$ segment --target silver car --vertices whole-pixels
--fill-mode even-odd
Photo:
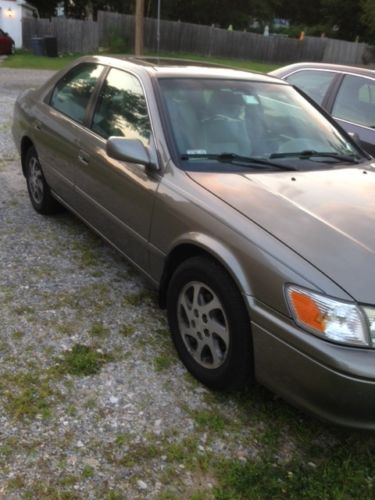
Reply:
[[[186,63],[101,57],[84,57],[52,78],[45,86],[21,95],[15,106],[13,131],[32,204],[39,213],[51,214],[64,205],[122,253],[158,287],[161,307],[166,307],[173,340],[182,362],[199,381],[216,390],[242,387],[253,377],[292,403],[336,424],[375,429],[375,164],[331,118],[325,116],[287,83],[265,75]]]

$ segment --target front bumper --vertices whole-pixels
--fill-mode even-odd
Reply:
[[[254,353],[255,375],[258,381],[291,403],[325,420],[335,424],[353,428],[375,430],[375,350],[342,346],[322,340],[296,327],[289,318],[282,317],[253,302],[251,306],[252,316],[252,330]]]

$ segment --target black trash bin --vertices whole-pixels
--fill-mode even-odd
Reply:
[[[31,44],[32,52],[34,55],[41,56],[45,56],[46,54],[45,40],[41,37],[33,37],[31,40]]]
[[[46,51],[46,55],[49,57],[56,57],[58,56],[57,43],[57,38],[52,36],[47,36],[49,37],[44,37],[45,47]]]

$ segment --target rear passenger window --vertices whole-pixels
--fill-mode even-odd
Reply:
[[[85,63],[75,67],[69,72],[59,81],[54,90],[50,102],[51,106],[77,122],[83,123],[87,106],[90,98],[98,79],[103,71],[103,66],[89,63]]]
[[[131,139],[139,139],[147,146],[149,142],[151,129],[145,97],[141,86],[137,78],[127,72],[115,69],[111,69],[104,83],[99,97],[92,124],[92,130],[106,139],[111,136],[121,136]]]
[[[316,102],[321,105],[331,83],[336,75],[336,73],[327,71],[309,70],[305,70],[294,73],[286,78],[289,83],[299,88],[303,91]]]

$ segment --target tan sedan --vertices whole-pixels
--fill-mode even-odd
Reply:
[[[32,205],[41,214],[50,214],[64,204],[140,269],[159,289],[161,306],[166,306],[174,344],[183,363],[196,378],[215,390],[241,387],[254,377],[289,401],[335,423],[363,428],[375,428],[375,188],[374,163],[340,127],[288,84],[268,76],[220,68],[146,60],[85,57],[64,70],[39,89],[25,93],[16,101],[13,134],[20,153]]]

